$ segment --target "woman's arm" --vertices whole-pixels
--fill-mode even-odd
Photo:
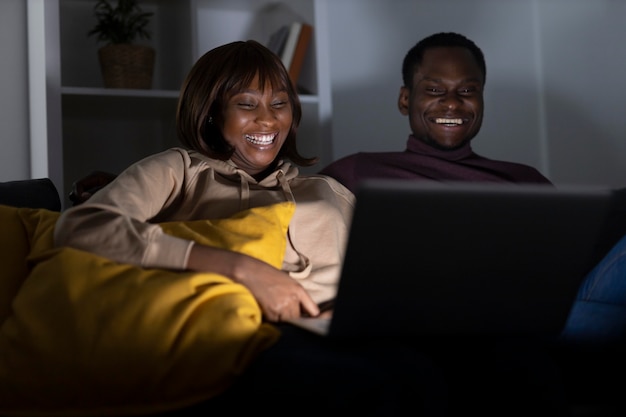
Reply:
[[[192,242],[166,234],[158,224],[150,223],[151,219],[169,208],[181,195],[187,179],[194,174],[190,170],[191,165],[187,152],[167,151],[147,158],[134,164],[123,172],[114,180],[84,203],[66,210],[61,215],[56,225],[54,238],[56,246],[68,246],[87,251],[119,262],[128,263],[144,267],[156,267],[181,270],[185,268]]]
[[[304,313],[316,317],[319,313],[318,306],[312,299],[301,285],[287,274],[260,260],[235,252],[195,244],[191,250],[187,266],[188,270],[211,272],[221,274],[247,287],[252,293],[259,304],[266,318],[271,321],[281,321],[286,319],[299,317]]]

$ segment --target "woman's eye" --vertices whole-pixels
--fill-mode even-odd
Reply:
[[[287,101],[278,101],[273,103],[272,102],[272,107],[277,108],[281,108],[287,105]]]
[[[255,107],[254,104],[250,103],[240,102],[242,103],[238,103],[238,106],[244,108],[250,109]]]

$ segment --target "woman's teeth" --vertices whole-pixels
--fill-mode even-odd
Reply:
[[[275,134],[270,134],[272,135],[246,135],[245,138],[250,142],[254,144],[260,145],[264,145],[271,144],[276,136]]]

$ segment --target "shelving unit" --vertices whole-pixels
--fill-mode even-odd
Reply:
[[[266,44],[271,34],[282,25],[298,20],[311,24],[315,30],[298,84],[311,94],[301,95],[303,118],[299,132],[300,151],[307,156],[320,156],[320,166],[301,170],[305,173],[314,172],[331,159],[331,97],[329,77],[326,0],[145,0],[140,4],[144,10],[155,12],[149,27],[152,39],[142,42],[153,46],[157,52],[152,90],[104,89],[97,57],[98,45],[94,37],[88,37],[87,32],[94,26],[93,6],[96,0],[28,0],[29,13],[35,17],[29,25],[29,37],[32,57],[40,53],[44,58],[35,67],[31,103],[42,99],[45,104],[31,109],[31,147],[37,152],[43,149],[40,161],[47,161],[47,168],[39,173],[51,177],[63,195],[67,194],[73,181],[94,170],[118,172],[140,158],[178,144],[175,134],[174,118],[180,85],[194,62],[206,51],[222,44],[236,40],[255,39]],[[44,25],[43,33],[36,26],[37,22]],[[37,79],[45,76],[45,80],[37,85]]]

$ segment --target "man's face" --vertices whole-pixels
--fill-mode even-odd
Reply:
[[[437,47],[425,51],[423,62],[413,76],[413,86],[410,91],[406,86],[401,87],[398,103],[401,114],[408,115],[412,133],[417,138],[439,149],[455,149],[470,141],[478,132],[481,126],[484,106],[483,97],[484,77],[477,63],[469,50],[459,47]]]

